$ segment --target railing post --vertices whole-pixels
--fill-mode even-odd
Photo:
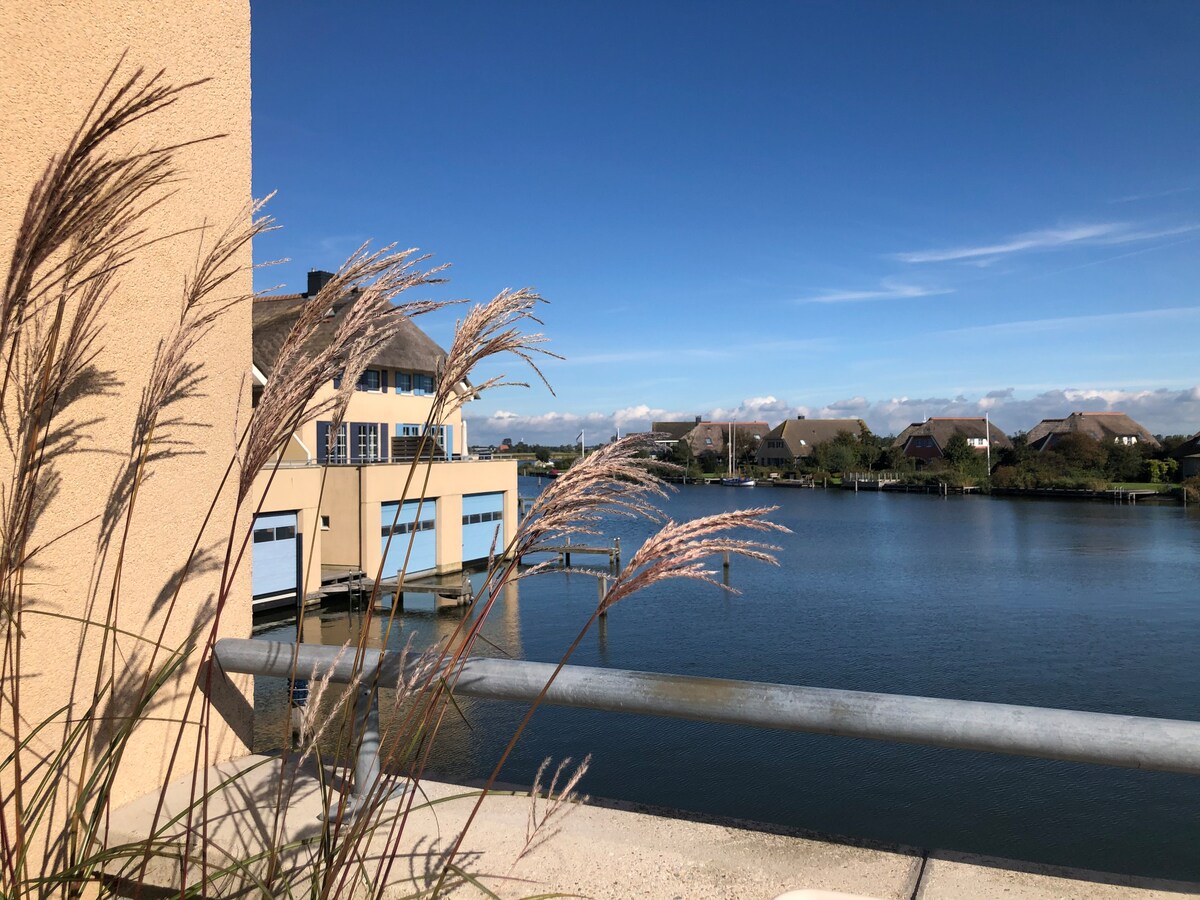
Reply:
[[[353,818],[373,799],[378,803],[383,803],[401,796],[407,787],[403,782],[396,785],[388,792],[375,798],[375,794],[381,782],[381,770],[379,760],[380,735],[379,728],[378,695],[375,678],[371,676],[369,684],[360,685],[354,719],[354,730],[351,736],[352,746],[356,746],[350,795],[343,794],[344,799],[343,816]],[[337,808],[330,808],[327,814],[330,820],[338,815]]]

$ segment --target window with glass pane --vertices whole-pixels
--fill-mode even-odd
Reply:
[[[329,461],[332,463],[343,463],[347,462],[348,447],[347,438],[347,425],[344,423],[339,426],[337,431],[329,453]]]
[[[377,462],[380,458],[379,426],[375,424],[356,425],[357,435],[356,434],[358,455],[363,462]]]

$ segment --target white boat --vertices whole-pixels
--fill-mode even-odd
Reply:
[[[746,487],[753,487],[756,483],[754,478],[737,474],[734,464],[736,458],[734,422],[729,425],[730,438],[728,444],[728,470],[731,474],[721,479],[721,484],[725,486]]]
[[[746,476],[732,476],[721,478],[721,484],[725,486],[752,487],[756,485],[756,479]]]

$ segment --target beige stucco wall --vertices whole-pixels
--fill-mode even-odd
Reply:
[[[0,119],[7,128],[0,146],[0,267],[7,269],[13,241],[31,185],[77,127],[112,66],[127,51],[127,68],[165,69],[168,80],[178,83],[210,76],[212,82],[188,91],[169,109],[138,124],[123,140],[125,146],[167,145],[224,132],[225,138],[180,150],[177,159],[183,178],[173,185],[174,195],[142,221],[155,236],[199,224],[229,224],[250,199],[250,20],[247,0],[155,0],[6,0],[0,20]],[[197,257],[197,234],[166,240],[140,252],[136,264],[121,272],[119,290],[107,308],[97,366],[113,372],[118,382],[107,397],[82,400],[73,415],[101,420],[86,430],[86,452],[68,456],[61,466],[62,486],[41,520],[38,538],[48,539],[79,528],[44,552],[30,590],[41,608],[70,615],[83,614],[97,545],[96,516],[128,448],[130,431],[157,342],[178,318],[180,285]],[[250,306],[246,304],[227,312],[196,350],[203,365],[202,395],[178,407],[179,416],[198,425],[181,431],[201,453],[175,456],[156,464],[139,497],[120,592],[120,626],[136,633],[156,633],[163,613],[151,609],[175,567],[184,561],[234,451],[235,421],[245,421],[249,404]],[[77,671],[87,696],[96,658],[94,633],[81,642],[81,627],[60,619],[28,617],[21,710],[27,722],[36,722],[66,701]],[[113,796],[117,802],[154,788],[164,773],[177,725],[150,722],[131,745]],[[209,751],[218,758],[238,753],[249,734],[250,708],[243,695],[218,687]],[[220,572],[211,570],[189,580],[167,631],[167,645],[179,644],[189,628],[211,616],[208,605],[217,593]],[[233,586],[233,601],[221,617],[223,635],[250,634],[249,567],[243,566]],[[202,546],[222,558],[224,536],[235,518],[232,493],[225,492]],[[133,681],[147,653],[145,643],[121,636],[115,673]],[[195,673],[192,668],[153,711],[157,718],[179,717]],[[189,726],[181,765],[190,769],[196,729]],[[248,272],[227,286],[231,293],[251,290]],[[52,748],[57,736],[48,731],[40,749]],[[10,458],[0,476],[9,478]],[[248,249],[237,262],[250,263]],[[111,568],[99,582],[111,583]]]
[[[423,495],[435,501],[437,518],[436,558],[438,572],[453,571],[461,567],[462,529],[462,495],[475,493],[504,492],[504,544],[514,536],[517,524],[517,487],[516,464],[513,460],[449,462],[418,466],[412,487],[406,496],[402,491],[410,468],[408,464],[385,464],[358,466],[329,466],[322,510],[331,516],[331,529],[325,533],[323,545],[324,561],[328,564],[360,567],[372,578],[381,563],[380,506],[383,502],[418,499],[428,471],[429,480]],[[394,573],[385,573],[385,577],[394,577]]]
[[[424,423],[432,405],[432,399],[427,396],[396,394],[393,389],[386,392],[374,392],[356,391],[351,397],[344,418],[344,422],[384,423],[388,425],[389,440],[396,435],[395,427],[399,423]],[[464,432],[460,410],[455,410],[441,419],[441,424],[451,425],[453,429],[453,453],[465,456]],[[301,441],[315,455],[317,451],[317,437],[316,420],[303,423],[298,432]],[[317,393],[314,403],[319,403],[334,395],[331,383]],[[389,370],[389,385],[393,384],[391,370]]]

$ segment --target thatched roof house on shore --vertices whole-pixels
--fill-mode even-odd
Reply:
[[[905,456],[928,462],[932,460],[943,458],[946,446],[955,435],[963,436],[970,447],[984,453],[989,447],[994,450],[1011,448],[1012,444],[1009,438],[996,426],[983,417],[932,417],[923,422],[910,424],[893,442],[893,447],[902,448]]]
[[[1065,436],[1071,434],[1084,434],[1100,442],[1111,442],[1129,445],[1144,444],[1156,448],[1160,446],[1156,438],[1146,429],[1126,414],[1119,412],[1076,412],[1067,417],[1055,419],[1044,419],[1028,433],[1027,440],[1030,448],[1040,451],[1050,449]]]
[[[839,419],[810,419],[802,416],[787,420],[766,434],[760,442],[756,459],[757,465],[784,467],[794,465],[798,460],[812,455],[814,446],[834,440],[839,434],[848,433],[857,437],[870,434],[870,430],[861,418]]]

